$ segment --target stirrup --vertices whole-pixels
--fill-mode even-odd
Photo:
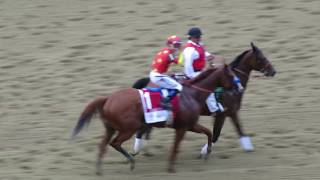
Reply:
[[[160,104],[163,109],[166,110],[172,110],[172,106],[170,102],[169,103],[161,102]]]
[[[167,110],[171,110],[172,108],[171,102],[169,98],[167,97],[160,100],[160,105],[163,109]]]

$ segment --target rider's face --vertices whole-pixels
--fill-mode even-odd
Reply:
[[[172,46],[177,50],[181,50],[182,47],[181,43],[177,43]]]
[[[191,40],[195,43],[199,43],[201,40],[201,36],[195,36],[197,37],[192,37]]]
[[[175,51],[178,51],[182,49],[182,47],[181,43],[176,43],[172,45],[170,45],[170,48]]]

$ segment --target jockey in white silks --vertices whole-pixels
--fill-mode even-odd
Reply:
[[[216,56],[207,52],[201,42],[201,37],[202,33],[200,29],[196,27],[194,27],[188,30],[189,41],[186,44],[183,51],[184,71],[185,75],[190,78],[193,78],[200,74],[204,69],[206,65],[206,61],[212,61]],[[215,94],[211,93],[207,99],[206,101],[208,108],[210,112],[215,113],[223,112],[224,110],[223,106],[219,103],[216,101]]]
[[[187,42],[183,51],[182,56],[184,63],[184,72],[189,78],[193,78],[200,74],[204,69],[208,60],[211,65],[213,60],[222,61],[224,65],[224,59],[219,56],[214,55],[207,52],[201,42],[202,33],[200,29],[196,27],[194,27],[188,30],[189,41]],[[213,113],[220,113],[224,112],[223,106],[217,101],[214,93],[211,93],[207,99],[206,98],[206,103],[210,112]],[[243,89],[240,80],[235,74],[233,81],[241,92]],[[249,147],[252,146],[250,140],[246,139],[240,139],[240,143],[245,145]],[[207,154],[207,143],[201,150],[201,155]]]

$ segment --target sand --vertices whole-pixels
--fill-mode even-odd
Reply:
[[[316,0],[236,0],[194,1],[190,0],[176,1],[119,0],[115,1],[83,0],[24,0],[0,0],[0,122],[0,179],[18,180],[22,179],[45,180],[75,179],[79,180],[104,179],[175,179],[244,179],[248,180],[291,179],[320,179],[320,157],[319,123],[320,110],[320,76],[319,72],[320,38],[320,2]],[[223,56],[229,61],[248,48],[251,41],[255,42],[274,65],[278,72],[274,78],[251,78],[244,99],[241,116],[245,131],[251,135],[256,151],[252,153],[246,153],[238,146],[238,138],[230,122],[226,122],[219,142],[210,158],[207,162],[195,159],[206,140],[203,136],[189,132],[183,142],[179,156],[176,174],[167,174],[166,169],[167,161],[173,138],[173,129],[158,129],[153,132],[149,147],[154,156],[150,157],[140,156],[136,157],[136,168],[132,173],[122,155],[111,148],[104,161],[103,169],[104,175],[100,177],[94,174],[97,149],[103,130],[101,122],[97,119],[72,143],[67,142],[80,113],[87,102],[97,95],[104,95],[131,85],[134,80],[147,75],[154,53],[163,47],[165,38],[172,34],[180,35],[186,40],[186,31],[192,26],[200,26],[205,35],[203,40],[209,51]],[[212,122],[210,118],[201,117],[200,123],[211,128]],[[131,150],[132,139],[124,144],[125,148]]]

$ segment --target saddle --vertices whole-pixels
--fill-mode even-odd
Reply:
[[[140,96],[144,111],[144,114],[145,120],[147,124],[161,122],[166,121],[170,118],[174,119],[175,116],[179,109],[179,96],[175,96],[171,101],[172,108],[172,112],[162,108],[160,103],[162,96],[161,94],[162,90],[161,88],[145,88],[141,90],[139,90]]]

